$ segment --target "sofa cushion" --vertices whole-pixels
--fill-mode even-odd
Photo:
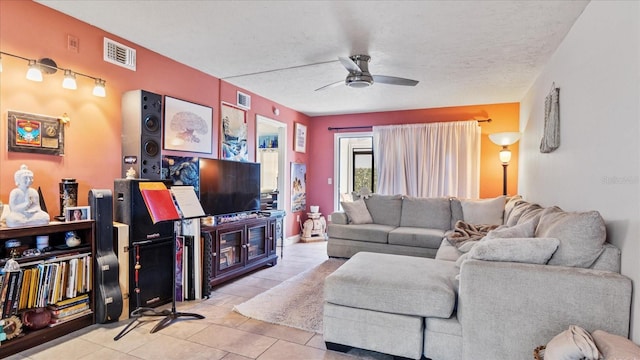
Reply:
[[[455,224],[459,221],[464,221],[464,217],[461,203],[460,199],[453,197],[451,199],[450,197],[451,216],[451,220],[450,229],[451,229],[455,228]]]
[[[458,249],[445,239],[443,239],[439,247],[435,256],[435,259],[439,260],[448,261],[455,261],[464,253]]]
[[[382,195],[374,194],[364,200],[375,224],[387,225],[396,227],[400,225],[402,201],[402,195]]]
[[[525,214],[530,211],[543,208],[539,205],[534,203],[524,202],[516,204],[510,212],[508,217],[506,220],[505,225],[509,226],[513,226],[517,224],[521,216]]]
[[[519,224],[512,226],[501,226],[488,232],[485,238],[491,239],[494,238],[529,238],[534,236],[535,230],[538,222],[532,219]]]
[[[503,218],[505,203],[505,198],[503,195],[498,197],[489,199],[477,199],[479,200],[464,199],[460,200],[462,205],[464,221],[470,224],[499,225],[503,225]]]
[[[389,244],[401,245],[419,247],[438,249],[444,237],[445,230],[435,229],[430,229],[418,227],[398,227],[389,232],[388,239]]]
[[[537,227],[538,222],[542,214],[545,209],[540,206],[534,203],[533,206],[528,207],[521,215],[517,220],[516,225],[518,225],[527,222],[532,221],[535,226]],[[550,211],[552,210],[547,210]]]
[[[606,239],[606,230],[604,221],[599,212],[595,211],[581,212],[570,212],[558,211],[558,208],[547,208],[543,213],[539,221],[535,234],[536,237],[550,237],[559,239],[560,243],[557,250],[548,262],[551,265],[556,265],[589,268],[604,250],[603,245]]]
[[[360,199],[352,202],[341,202],[341,206],[342,206],[349,219],[349,222],[353,224],[369,224],[374,222],[368,210],[364,200]]]
[[[506,224],[507,220],[509,217],[512,211],[516,205],[526,202],[520,195],[516,195],[508,198],[505,205],[503,218],[503,224],[507,225]]]
[[[332,224],[326,228],[329,238],[336,238],[353,240],[386,244],[388,241],[388,233],[396,227],[377,224],[362,224],[358,225],[354,224],[344,225],[336,224]]]
[[[359,252],[325,279],[324,290],[325,301],[334,304],[395,314],[413,315],[417,316],[449,318],[453,312],[456,301],[456,286],[454,282],[458,269],[453,262],[439,261],[434,259],[399,255]]]
[[[448,198],[427,198],[405,197],[402,202],[401,221],[400,226],[405,227],[428,228],[446,230],[450,229],[451,223],[451,206]]]
[[[497,238],[495,239],[488,239],[480,241],[469,251],[468,258],[491,261],[501,261],[540,264],[546,264],[558,247],[559,243],[559,239],[549,238],[511,238],[503,239]]]

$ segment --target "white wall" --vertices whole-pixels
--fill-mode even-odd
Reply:
[[[590,3],[521,102],[520,125],[524,135],[520,143],[519,192],[528,200],[546,206],[557,205],[568,211],[599,210],[607,223],[608,240],[622,249],[622,273],[632,279],[634,284],[634,298],[632,308],[631,339],[640,344],[640,253],[640,20],[640,1],[595,1]],[[554,82],[560,89],[561,146],[555,152],[544,154],[538,152],[544,121],[544,100]]]

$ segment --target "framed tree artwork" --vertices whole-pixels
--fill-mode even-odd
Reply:
[[[164,136],[164,149],[182,151],[195,152],[211,154],[212,150],[212,119],[213,109],[209,107],[166,96],[165,97],[165,113]]]

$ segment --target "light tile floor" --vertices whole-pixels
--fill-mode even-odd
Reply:
[[[44,359],[48,360],[101,359],[154,359],[178,360],[213,359],[236,360],[256,359],[260,360],[305,359],[349,360],[360,359],[388,359],[386,355],[364,351],[355,351],[355,356],[326,350],[322,335],[283,326],[275,325],[247,318],[233,311],[233,307],[297,274],[318,265],[327,259],[325,242],[287,244],[284,249],[284,257],[280,258],[277,265],[256,271],[236,280],[214,288],[210,299],[182,302],[176,304],[177,312],[189,312],[204,315],[205,319],[198,320],[182,316],[168,326],[155,333],[149,332],[161,318],[153,316],[117,341],[112,340],[131,320],[126,319],[112,324],[96,324],[12,356],[7,359]],[[169,303],[166,308],[172,308]]]

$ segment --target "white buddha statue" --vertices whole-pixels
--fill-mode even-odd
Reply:
[[[33,183],[33,172],[28,169],[26,165],[21,165],[20,169],[16,171],[14,177],[17,188],[13,189],[10,193],[9,198],[9,209],[10,211],[5,220],[8,227],[15,227],[33,225],[44,225],[49,223],[50,219],[50,215],[40,208],[39,196],[38,191],[30,187]]]

